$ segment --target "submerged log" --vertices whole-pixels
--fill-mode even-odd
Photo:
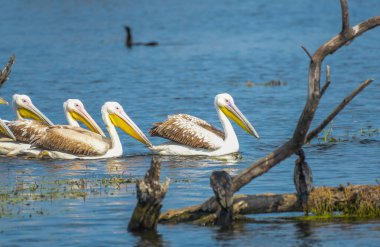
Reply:
[[[217,201],[220,207],[219,207],[215,224],[224,228],[231,226],[233,215],[233,211],[232,207],[233,203],[232,178],[227,172],[223,171],[214,171],[210,178],[210,184],[214,192]]]
[[[162,205],[162,201],[165,196],[169,186],[169,180],[167,177],[164,184],[160,184],[160,170],[161,162],[158,157],[153,157],[151,163],[151,167],[147,172],[144,180],[137,180],[136,184],[137,196],[138,201],[128,226],[128,231],[136,232],[137,231],[151,230],[156,228],[158,221]]]
[[[328,214],[332,215],[335,212],[340,212],[349,216],[376,217],[380,217],[380,184],[376,185],[353,185],[334,187],[319,187],[312,190],[308,198],[308,202],[310,212],[316,215],[324,215]],[[284,212],[302,212],[303,208],[296,193],[291,193],[287,194],[272,194],[250,195],[234,195],[233,210],[234,215],[243,214],[275,213]],[[216,212],[207,212],[203,211],[201,205],[176,210],[170,210],[160,216],[160,223],[175,223],[184,222],[202,224],[207,224],[215,218],[209,216]]]

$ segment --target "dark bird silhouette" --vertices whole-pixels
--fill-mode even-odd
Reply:
[[[133,46],[157,46],[159,43],[155,41],[147,42],[148,43],[140,42],[133,42],[132,34],[131,32],[131,28],[128,26],[124,26],[125,29],[127,34],[125,45],[129,48],[131,48]]]
[[[232,179],[228,173],[224,171],[213,171],[210,180],[210,184],[212,188],[215,195],[217,201],[221,208],[217,216],[216,224],[225,228],[227,228],[231,226],[233,215],[233,207],[232,209],[233,202]]]
[[[299,160],[298,158],[295,163],[294,174],[294,183],[296,188],[297,194],[298,197],[302,205],[302,206],[306,213],[306,215],[308,214],[308,210],[307,203],[308,197],[313,187],[312,182],[313,184],[313,180],[311,168],[310,168],[305,160],[305,157],[304,152],[301,148],[296,154],[299,156]]]

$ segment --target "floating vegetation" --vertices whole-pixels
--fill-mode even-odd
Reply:
[[[329,143],[344,142],[353,141],[358,139],[358,136],[362,138],[363,137],[372,137],[379,136],[380,130],[370,125],[365,128],[362,128],[359,130],[350,134],[349,131],[344,135],[338,137],[334,135],[333,134],[333,121],[329,124],[328,128],[322,131],[322,135],[318,137],[318,140],[323,143]]]
[[[341,186],[338,188],[322,187],[314,189],[310,195],[309,202],[309,209],[315,216],[332,217],[340,216],[341,217],[380,217],[380,184],[375,185],[365,185],[357,186],[349,185],[345,187]]]
[[[337,142],[337,138],[336,140],[333,136],[333,132],[332,130],[333,126],[333,122],[332,120],[327,130],[323,130],[322,133],[323,133],[322,140],[323,143],[332,142]]]
[[[281,86],[286,86],[287,84],[287,83],[280,80],[272,80],[265,82],[260,83],[256,83],[250,80],[249,79],[246,83],[246,85],[247,87],[262,86],[274,87]]]
[[[23,181],[16,177],[15,183],[11,186],[0,187],[0,217],[9,216],[14,214],[14,211],[22,212],[13,206],[17,205],[26,206],[31,206],[32,202],[43,201],[51,201],[61,199],[77,199],[86,200],[87,197],[104,194],[113,195],[115,192],[124,188],[130,184],[135,184],[136,180],[135,178],[119,176],[108,176],[110,177],[95,178],[63,179],[44,181]],[[35,212],[42,212],[42,209]]]
[[[376,128],[374,128],[370,125],[368,126],[366,127],[368,128],[362,128],[359,130],[359,134],[362,136],[371,137],[380,135],[379,134],[380,130]]]
[[[51,180],[45,180],[41,177],[38,181],[22,180],[17,176],[12,184],[13,185],[0,186],[0,218],[23,214],[27,213],[31,217],[32,214],[41,215],[45,215],[43,206],[36,208],[36,204],[42,203],[48,201],[53,201],[67,199],[87,201],[89,197],[100,196],[111,196],[126,190],[128,186],[135,187],[136,181],[138,178],[122,175],[111,175],[113,176],[79,178],[71,179],[71,178]],[[193,180],[189,178],[184,178],[180,179],[173,179],[171,183],[191,183]]]

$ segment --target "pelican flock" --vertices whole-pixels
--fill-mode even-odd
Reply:
[[[239,152],[239,142],[229,118],[251,135],[259,139],[259,136],[255,129],[235,104],[231,95],[224,93],[216,95],[214,103],[223,130],[220,130],[203,120],[187,114],[180,114],[169,116],[164,122],[156,123],[149,131],[150,135],[160,137],[169,141],[159,145],[153,145],[145,135],[126,113],[121,105],[116,102],[106,102],[101,109],[102,118],[108,134],[108,138],[103,131],[86,110],[82,102],[77,99],[69,99],[63,103],[64,113],[69,125],[55,125],[40,111],[34,105],[28,96],[16,94],[13,97],[13,105],[16,115],[16,120],[10,121],[0,120],[0,140],[0,154],[5,154],[10,156],[23,155],[40,158],[44,157],[62,159],[94,159],[120,157],[123,153],[123,147],[116,129],[118,128],[145,145],[152,153],[162,155],[191,156],[221,156]],[[79,123],[83,124],[87,129],[82,128]],[[0,99],[0,103],[7,102]]]

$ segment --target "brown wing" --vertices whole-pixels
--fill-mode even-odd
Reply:
[[[36,121],[32,120],[18,120],[14,121],[6,122],[6,124],[15,136],[18,142],[29,143],[38,135],[45,132],[46,130],[49,126],[41,122]]]
[[[179,114],[177,115],[169,116],[165,122],[155,123],[153,128],[149,132],[151,136],[157,136],[165,138],[178,143],[197,148],[211,149],[211,150],[219,148],[224,137],[224,133],[214,127],[205,121],[187,114]]]
[[[80,156],[100,156],[104,154],[108,151],[111,145],[110,141],[106,138],[100,135],[90,131],[84,129],[79,127],[67,126],[65,125],[61,126],[49,126],[46,132],[39,135],[32,141],[32,146],[35,147],[62,152]]]
[[[193,122],[202,127],[212,132],[217,135],[223,139],[225,138],[225,133],[207,122],[201,119],[191,115],[185,114],[177,114],[183,118]]]

